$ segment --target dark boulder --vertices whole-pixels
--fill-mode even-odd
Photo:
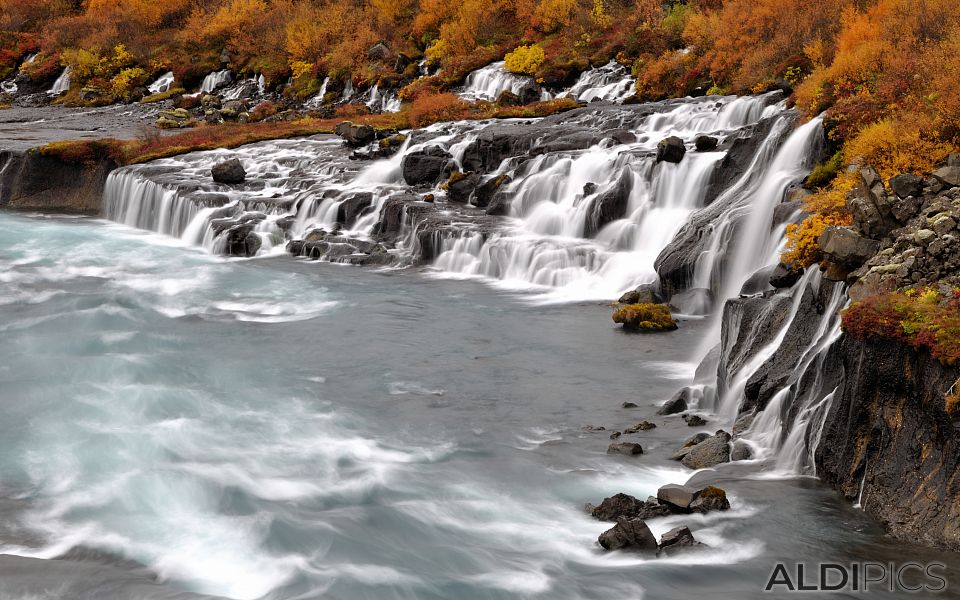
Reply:
[[[638,408],[638,407],[637,403],[627,401],[622,403],[622,408],[627,409],[629,409]]]
[[[430,146],[425,149],[410,153],[403,157],[401,169],[404,180],[408,185],[434,184],[450,174],[454,167],[452,156],[445,150],[438,146]]]
[[[715,137],[704,135],[698,135],[695,140],[695,147],[698,152],[707,152],[715,150],[719,144],[719,140]]]
[[[496,99],[496,103],[501,106],[520,106],[524,104],[520,96],[509,90],[504,90]]]
[[[656,428],[656,426],[654,423],[647,421],[643,421],[635,425],[627,428],[622,432],[625,434],[634,434],[640,431],[647,431]]]
[[[640,444],[627,442],[611,443],[607,450],[607,454],[620,454],[630,456],[644,454]]]
[[[389,46],[385,42],[381,41],[375,44],[368,49],[367,54],[368,59],[374,61],[382,61],[388,59],[391,53]]]
[[[369,192],[360,192],[351,194],[342,199],[337,208],[337,223],[346,227],[350,227],[365,210],[370,207],[373,201],[373,194]]]
[[[924,181],[921,177],[911,174],[901,174],[890,179],[889,183],[891,188],[898,198],[903,199],[912,196],[920,196],[923,192]]]
[[[795,269],[780,262],[774,269],[770,275],[769,284],[775,288],[780,289],[791,288],[803,275],[804,269]]]
[[[704,546],[700,542],[696,541],[688,527],[682,526],[673,529],[662,535],[659,546],[658,557],[665,556],[670,556],[688,549],[699,546]]]
[[[619,493],[611,497],[605,498],[600,505],[587,507],[594,518],[605,521],[617,521],[620,517],[645,519],[663,516],[670,514],[670,508],[654,500],[641,501],[634,497],[623,493]]]
[[[237,184],[245,182],[246,172],[242,164],[239,159],[233,158],[216,164],[211,170],[212,177],[215,182],[226,184]]]
[[[657,412],[658,415],[669,415],[681,413],[685,411],[689,408],[688,401],[692,400],[692,390],[686,387],[675,393]]]
[[[664,161],[674,163],[679,163],[684,157],[686,150],[683,140],[675,136],[671,136],[659,142],[657,146],[656,160],[658,163]]]
[[[960,166],[945,166],[933,172],[932,177],[939,182],[946,188],[951,188],[960,187]]]
[[[687,439],[681,447],[671,456],[671,460],[680,460],[694,447],[698,444],[711,437],[708,433],[702,432]]]
[[[713,436],[701,442],[692,448],[686,453],[681,462],[689,468],[694,469],[708,468],[730,461],[730,445],[731,435],[721,429]]]
[[[494,197],[501,189],[505,185],[512,181],[510,177],[506,175],[498,175],[487,179],[480,184],[476,189],[474,195],[474,204],[480,208],[485,208],[489,207]]]
[[[726,493],[723,489],[713,486],[707,486],[702,488],[695,499],[690,504],[688,508],[693,512],[700,513],[705,513],[713,511],[722,511],[730,509],[730,504],[727,498]]]
[[[750,445],[740,440],[734,442],[730,457],[731,461],[748,460],[754,455]]]
[[[403,53],[398,53],[394,66],[395,72],[403,74],[409,65],[413,64],[413,61],[410,57]]]
[[[827,278],[836,281],[843,281],[850,272],[855,270],[876,254],[880,247],[880,242],[861,236],[853,228],[832,226],[826,228],[817,242],[827,259]]]
[[[595,196],[586,217],[584,228],[584,237],[594,237],[604,226],[613,221],[624,217],[632,188],[632,176],[628,170],[624,170],[613,186]]]
[[[857,184],[848,194],[846,200],[846,205],[853,217],[854,226],[867,237],[879,240],[899,226],[892,214],[892,208],[893,202],[888,198],[879,174],[872,167],[865,167],[859,170],[859,180]]]
[[[474,193],[480,182],[480,175],[473,173],[462,173],[459,171],[454,171],[450,176],[446,184],[447,197],[450,201],[466,203],[470,201]]]
[[[699,415],[692,414],[683,415],[683,420],[691,427],[700,427],[706,425],[707,421]]]
[[[669,506],[673,512],[686,513],[694,512],[703,513],[716,510],[726,510],[731,507],[726,496],[726,492],[720,488],[713,486],[697,487],[674,484],[668,484],[660,488],[657,493],[657,498],[660,503]]]
[[[663,299],[659,293],[658,287],[654,284],[644,284],[634,290],[627,292],[620,297],[618,301],[621,304],[659,304],[663,303]]]
[[[620,518],[615,526],[601,534],[598,539],[599,544],[606,550],[621,550],[656,551],[658,547],[656,539],[644,520]]]
[[[337,124],[335,131],[336,135],[344,139],[345,143],[352,147],[357,147],[364,146],[373,142],[376,138],[376,132],[371,126],[363,124],[359,125],[353,123],[349,121],[344,121]]]

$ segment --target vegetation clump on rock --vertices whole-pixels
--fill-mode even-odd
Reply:
[[[619,306],[612,316],[614,323],[622,324],[624,329],[632,331],[642,331],[651,332],[677,330],[677,324],[666,305],[658,304],[642,303],[644,304],[631,304]]]

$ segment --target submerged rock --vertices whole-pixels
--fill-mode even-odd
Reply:
[[[713,486],[696,487],[676,484],[668,484],[658,489],[657,498],[660,503],[668,506],[672,511],[683,513],[696,512],[703,513],[716,510],[727,510],[731,507],[723,489]]]
[[[619,298],[618,303],[623,304],[662,304],[663,300],[655,284],[644,284],[633,290],[625,293]]]
[[[643,519],[629,519],[621,517],[615,526],[601,534],[598,539],[599,544],[606,550],[619,550],[624,549],[642,551],[655,551],[659,548],[656,539]]]
[[[715,137],[704,135],[698,135],[695,140],[695,147],[698,152],[707,152],[715,150],[719,144],[719,140]]]
[[[640,431],[646,431],[651,429],[656,428],[656,424],[648,421],[642,421],[642,422],[630,427],[625,429],[623,433],[628,434],[632,434],[636,433]]]
[[[643,454],[643,450],[640,444],[628,442],[619,442],[608,445],[607,454],[620,454],[630,456]]]
[[[404,180],[408,185],[435,184],[452,172],[454,168],[451,154],[439,146],[430,146],[422,150],[410,153],[403,157],[401,169]]]
[[[376,132],[370,125],[358,125],[348,121],[344,121],[336,125],[335,134],[342,137],[347,145],[355,147],[364,146],[373,142],[376,138]]]
[[[683,420],[691,427],[697,427],[706,425],[707,421],[699,415],[692,414],[683,415]]]
[[[613,496],[606,498],[597,506],[588,506],[588,509],[593,517],[605,521],[616,521],[621,517],[646,519],[663,516],[670,514],[670,508],[653,499],[642,501],[632,496],[622,493],[618,493]]]
[[[656,160],[658,163],[664,161],[674,163],[679,163],[683,158],[686,152],[686,148],[682,139],[675,136],[671,136],[659,142],[657,148]]]
[[[670,556],[688,549],[704,545],[695,539],[688,527],[684,526],[679,526],[663,534],[659,546],[658,557],[663,556]]]
[[[669,415],[681,413],[687,410],[689,406],[688,402],[692,399],[692,391],[688,386],[675,393],[657,412],[658,415]]]

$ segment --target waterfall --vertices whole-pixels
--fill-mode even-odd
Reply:
[[[71,83],[71,76],[73,69],[72,65],[68,65],[61,74],[55,81],[52,88],[47,93],[51,96],[58,96],[68,91]]]
[[[210,93],[231,82],[232,78],[231,72],[228,68],[223,70],[212,72],[205,76],[201,86],[200,93]]]
[[[266,91],[266,81],[264,76],[261,72],[258,76],[256,80],[258,93],[261,96],[265,95]]]
[[[345,85],[343,93],[341,98],[341,102],[345,103],[350,101],[354,94],[354,88],[352,79],[348,79]]]
[[[472,72],[467,76],[464,89],[458,94],[463,98],[470,101],[484,100],[489,101],[495,101],[503,92],[507,91],[520,95],[524,88],[534,84],[532,77],[518,75],[508,72],[504,67],[504,61],[498,61]]]
[[[557,97],[570,97],[579,101],[588,102],[596,100],[615,102],[621,102],[635,93],[635,80],[624,67],[612,59],[607,65],[588,70],[581,74],[577,82],[569,89],[560,93]]]
[[[317,108],[321,106],[325,97],[330,79],[329,77],[325,77],[322,82],[317,94],[307,100],[304,105],[309,108]]]
[[[174,81],[174,76],[173,72],[167,72],[158,78],[158,79],[148,86],[148,91],[153,94],[155,94],[168,91],[171,87]]]
[[[385,93],[379,90],[379,84],[375,84],[371,89],[369,93],[370,96],[365,105],[373,112],[385,113],[386,112],[392,113],[399,112],[401,108],[401,103],[399,99],[396,95],[389,92]]]

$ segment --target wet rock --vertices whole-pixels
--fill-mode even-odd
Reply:
[[[692,392],[690,388],[686,387],[674,394],[657,412],[658,415],[669,415],[681,413],[688,409],[688,403],[692,398]]]
[[[837,227],[833,226],[826,228],[819,238],[818,243],[826,257],[828,265],[827,278],[836,281],[843,281],[849,273],[862,265],[880,249],[880,242],[862,236],[849,227]]]
[[[734,442],[730,457],[730,461],[749,460],[753,455],[752,448],[745,442],[739,440]]]
[[[625,429],[623,432],[625,434],[634,434],[640,431],[647,431],[656,428],[656,424],[648,421],[643,421],[635,425]]]
[[[644,454],[640,444],[628,442],[619,442],[617,443],[610,444],[607,450],[607,454],[618,454],[630,456]]]
[[[686,150],[683,140],[675,136],[671,136],[659,142],[657,148],[656,160],[658,163],[664,161],[674,163],[679,163],[684,157]]]
[[[730,445],[731,435],[721,429],[713,436],[701,442],[689,450],[681,460],[682,464],[692,469],[699,469],[708,468],[730,461]]]
[[[699,415],[692,414],[683,415],[683,420],[691,427],[700,427],[706,425],[707,421]]]
[[[755,413],[749,412],[738,416],[733,427],[732,432],[732,436],[738,436],[750,428],[755,417]]]
[[[450,174],[454,167],[452,156],[445,150],[438,146],[431,146],[422,150],[410,153],[403,157],[401,169],[404,180],[408,185],[434,184]]]
[[[237,184],[245,182],[246,172],[242,164],[239,159],[233,158],[216,164],[211,170],[212,177],[215,182],[226,184]]]
[[[784,289],[793,287],[796,283],[803,275],[804,269],[795,269],[780,262],[774,269],[770,276],[769,281],[770,285],[778,289]]]
[[[489,207],[494,197],[502,187],[510,183],[512,180],[508,175],[498,175],[487,179],[480,184],[475,190],[473,202],[477,207],[484,208]]]
[[[623,402],[622,404],[622,408],[627,409],[631,409],[636,408],[639,406],[635,403],[631,402],[627,401],[629,402]]]
[[[730,504],[727,498],[726,493],[723,489],[713,486],[707,486],[701,489],[694,501],[690,503],[688,508],[693,512],[700,513],[705,513],[713,511],[722,511],[730,509]]]
[[[683,526],[672,529],[661,536],[660,547],[657,557],[671,556],[683,551],[703,545],[695,539],[688,527]]]
[[[695,143],[695,147],[698,152],[707,152],[715,150],[719,144],[719,140],[715,137],[704,135],[696,136]]]
[[[370,125],[357,125],[349,121],[344,121],[336,125],[335,133],[343,139],[347,145],[354,147],[364,146],[373,142],[376,138],[376,132]]]
[[[459,171],[454,171],[450,176],[446,184],[447,197],[450,201],[466,203],[470,201],[476,189],[480,182],[480,175],[473,173],[462,173]]]
[[[415,62],[410,57],[403,53],[398,53],[396,60],[394,64],[394,71],[398,73],[404,73],[408,67]]]
[[[846,206],[853,216],[854,226],[867,237],[874,239],[880,239],[898,226],[891,213],[892,202],[887,196],[881,179],[875,170],[866,166],[859,171],[859,182],[849,193],[846,200]]]
[[[663,299],[660,295],[656,285],[654,284],[645,284],[632,291],[627,292],[619,298],[618,303],[623,304],[659,304],[663,303]]]
[[[656,551],[658,547],[656,539],[643,519],[634,519],[620,518],[615,526],[601,534],[598,539],[599,544],[606,550],[621,550]]]
[[[698,316],[710,314],[713,308],[714,296],[712,290],[704,288],[694,288],[672,296],[669,303],[671,310],[681,314]]]
[[[681,447],[671,456],[671,460],[682,460],[691,449],[705,440],[711,437],[708,433],[701,432],[687,439]]]
[[[770,281],[770,277],[776,268],[775,266],[769,266],[760,269],[752,274],[744,283],[740,291],[739,295],[744,296],[763,294],[771,289]]]
[[[622,432],[618,431],[615,431],[610,434],[609,439],[614,440],[618,439],[622,436]]]
[[[615,185],[600,193],[593,199],[586,217],[586,221],[584,225],[584,237],[593,237],[607,224],[623,217],[626,211],[632,187],[632,174],[627,170],[623,170]]]
[[[657,495],[657,499],[661,504],[665,504],[672,509],[684,512],[688,510],[693,501],[697,499],[701,489],[695,487],[677,484],[667,484],[658,489]]]
[[[670,508],[661,504],[655,499],[649,499],[645,501],[641,501],[634,497],[623,493],[619,493],[611,497],[605,498],[598,507],[588,506],[589,511],[594,518],[605,521],[616,521],[621,517],[646,519],[663,516],[670,514]]]
[[[912,174],[901,174],[890,179],[889,183],[891,188],[898,197],[902,199],[912,196],[922,196],[924,183],[922,178]]]
[[[373,194],[369,192],[360,192],[351,194],[344,198],[337,207],[337,223],[346,227],[352,226],[360,215],[371,206],[373,199]]]

